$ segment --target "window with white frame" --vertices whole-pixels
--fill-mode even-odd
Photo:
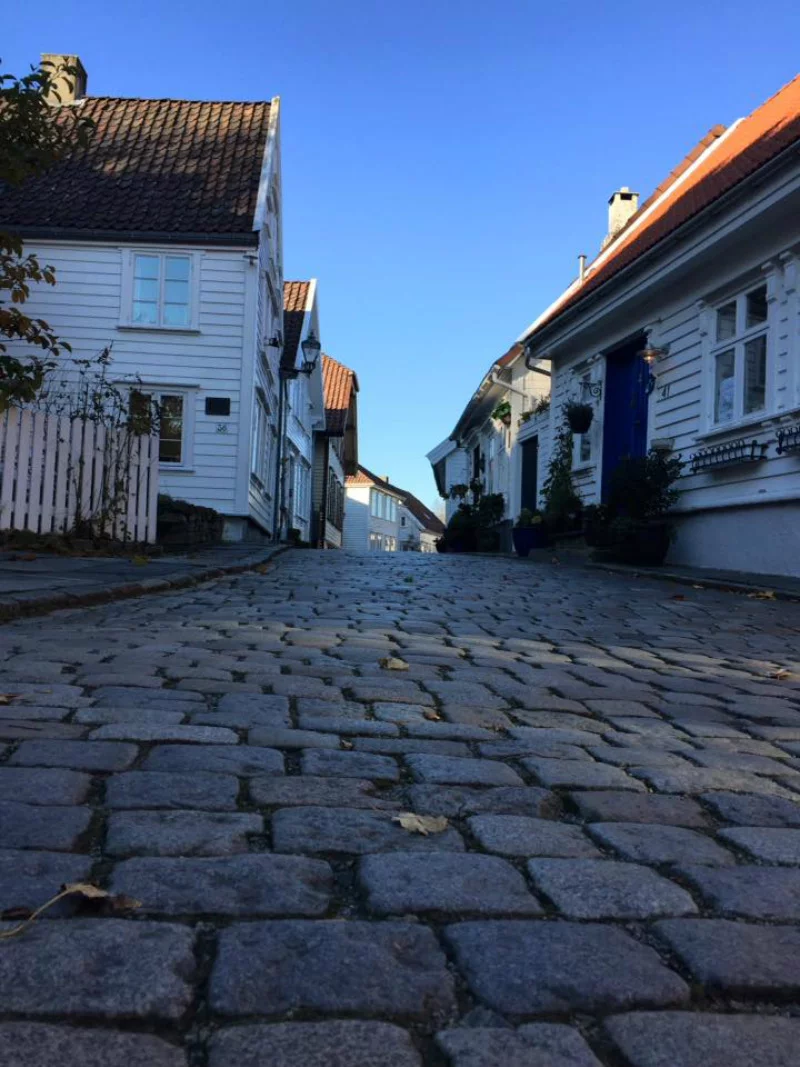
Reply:
[[[768,336],[768,305],[766,284],[761,284],[716,307],[712,327],[711,372],[713,402],[711,412],[712,425],[719,426],[765,411],[767,403]]]
[[[168,253],[132,252],[128,266],[129,278],[129,312],[127,316],[127,324],[141,327],[190,329],[195,325],[196,316],[195,277],[194,257],[190,254]]]
[[[591,430],[585,433],[578,435],[577,448],[577,461],[581,464],[586,464],[591,462],[592,454],[592,447]],[[588,388],[591,383],[591,373],[586,373],[581,379],[581,388],[580,393],[581,397],[590,396]]]
[[[382,538],[380,534],[370,533],[369,538],[369,548],[373,551],[378,551],[382,550],[383,544]]]
[[[254,424],[251,445],[251,473],[256,477],[263,487],[268,488],[271,455],[272,437],[267,408],[261,396],[256,396]]]
[[[190,463],[190,442],[189,426],[191,415],[189,404],[189,394],[183,391],[153,389],[147,387],[133,390],[130,395],[130,408],[133,415],[149,412],[154,404],[158,413],[159,453],[159,462],[163,465],[173,467],[187,467]]]

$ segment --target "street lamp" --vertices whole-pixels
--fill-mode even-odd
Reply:
[[[301,345],[303,356],[303,360],[301,368],[302,373],[310,376],[316,366],[321,350],[321,344],[312,328],[307,337],[302,341]]]

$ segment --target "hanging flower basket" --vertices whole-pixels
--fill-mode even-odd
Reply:
[[[511,423],[512,414],[511,407],[511,403],[507,400],[503,400],[498,403],[491,414],[492,418],[503,423],[508,427]]]
[[[594,410],[591,404],[573,401],[569,401],[564,406],[564,413],[567,424],[572,432],[578,434],[585,434],[589,429],[593,420]]]

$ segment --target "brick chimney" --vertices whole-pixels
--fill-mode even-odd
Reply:
[[[48,69],[53,79],[53,91],[48,95],[47,103],[56,106],[73,103],[77,100],[86,96],[87,82],[87,73],[78,55],[71,55],[43,53],[41,59],[43,64],[49,64]],[[68,74],[64,68],[73,68]]]
[[[639,194],[631,191],[628,187],[623,187],[613,193],[609,200],[608,233],[604,244],[614,238],[638,210]]]

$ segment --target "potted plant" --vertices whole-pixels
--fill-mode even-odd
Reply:
[[[541,513],[524,507],[520,512],[516,523],[512,530],[512,537],[515,550],[518,556],[526,559],[532,549],[547,547],[547,531]]]
[[[510,401],[503,399],[496,405],[491,414],[491,418],[503,422],[506,426],[510,425],[512,414]]]
[[[589,429],[593,420],[594,410],[591,404],[570,400],[565,403],[563,409],[565,418],[570,430],[574,433],[581,434],[586,433]]]
[[[651,449],[647,456],[624,459],[613,472],[605,509],[596,513],[593,535],[596,544],[608,546],[610,554],[616,561],[633,564],[655,566],[663,563],[674,535],[674,529],[666,515],[679,496],[674,484],[682,470],[682,462],[676,457],[671,458],[662,451]]]

